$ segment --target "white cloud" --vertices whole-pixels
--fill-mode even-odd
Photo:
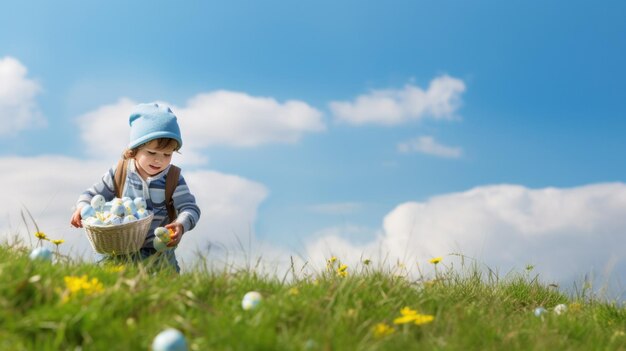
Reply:
[[[27,69],[21,62],[14,58],[10,57],[0,58],[0,135],[8,135],[26,129],[46,126],[46,121],[40,111],[35,99],[41,89],[38,83],[31,79],[27,78]]]
[[[185,138],[189,139],[194,148],[198,148],[218,144],[236,146],[255,146],[268,143],[293,143],[298,141],[304,133],[325,131],[321,112],[301,101],[291,100],[281,103],[272,98],[251,96],[244,93],[221,90],[209,93],[199,94],[189,100],[185,107],[175,109],[181,117],[181,125]]]
[[[91,248],[83,230],[71,228],[69,223],[73,205],[81,192],[100,179],[112,164],[101,161],[86,161],[58,156],[42,156],[30,158],[0,158],[0,183],[11,185],[4,187],[3,200],[0,204],[0,216],[5,219],[0,223],[0,239],[12,239],[19,236],[25,244],[31,242],[34,229],[29,221],[31,233],[27,231],[21,218],[20,210],[26,208],[32,213],[41,230],[53,238],[67,240],[61,247],[62,252],[85,258],[91,258]],[[261,184],[236,176],[207,171],[189,172],[182,172],[203,213],[200,221],[195,229],[186,234],[177,251],[182,260],[187,262],[191,261],[196,250],[205,250],[210,242],[233,247],[237,237],[246,237],[254,226],[258,206],[267,197],[267,189]]]
[[[292,100],[281,103],[272,98],[254,97],[241,92],[221,91],[199,94],[189,100],[186,106],[180,107],[167,103],[178,117],[184,144],[181,154],[176,156],[176,163],[181,164],[205,164],[208,158],[202,153],[202,149],[216,144],[243,147],[248,147],[271,143],[295,143],[306,133],[326,130],[321,113],[304,102]],[[81,139],[85,143],[87,153],[92,157],[109,159],[118,157],[128,143],[129,128],[128,117],[136,102],[126,98],[122,98],[115,103],[99,107],[82,115],[77,119],[81,129]]]
[[[130,128],[128,120],[133,108],[137,103],[127,98],[121,98],[116,103],[99,107],[78,117],[77,120],[81,133],[80,137],[85,147],[85,152],[91,157],[97,159],[106,159],[113,160],[112,163],[120,156],[127,146],[129,142]]]
[[[322,249],[329,247],[345,255],[345,261],[358,262],[361,256],[385,258],[390,262],[397,260],[409,263],[416,262],[426,265],[429,258],[455,253],[460,253],[474,258],[503,273],[513,269],[522,271],[527,264],[534,264],[544,279],[555,279],[572,282],[590,272],[602,273],[604,267],[612,267],[617,271],[626,272],[623,249],[626,245],[626,215],[626,183],[606,183],[563,189],[555,188],[533,189],[512,185],[495,185],[478,187],[465,192],[448,194],[431,198],[424,202],[408,202],[399,205],[383,219],[383,235],[368,243],[354,244],[333,233],[309,244],[307,251],[310,257],[327,257],[328,251]]]
[[[421,136],[398,144],[397,149],[399,152],[408,153],[416,152],[446,158],[458,158],[462,156],[462,149],[459,147],[453,147],[440,144],[431,136]]]
[[[454,113],[460,107],[460,96],[465,90],[465,85],[463,81],[449,76],[445,75],[432,79],[427,90],[408,84],[401,90],[375,90],[368,94],[359,96],[353,101],[334,101],[329,104],[331,110],[337,120],[356,125],[360,125],[368,123],[386,125],[396,125],[413,120],[417,120],[428,117],[436,119],[451,119],[455,117]]]

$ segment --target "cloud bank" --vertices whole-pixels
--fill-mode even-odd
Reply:
[[[586,272],[602,273],[609,266],[616,272],[626,273],[626,263],[623,253],[626,242],[626,183],[604,183],[564,189],[560,188],[531,189],[516,185],[495,185],[478,187],[464,192],[447,194],[433,197],[424,202],[407,202],[399,205],[384,217],[381,234],[376,240],[356,245],[336,234],[320,238],[307,245],[308,256],[319,260],[334,254],[354,263],[363,257],[380,259],[386,258],[388,262],[400,261],[413,264],[417,262],[426,265],[428,258],[458,253],[472,257],[503,273],[509,270],[523,270],[528,264],[535,265],[545,279],[578,279]]]
[[[409,84],[400,90],[375,90],[367,94],[358,96],[354,101],[332,101],[329,106],[336,120],[354,125],[374,124],[383,125],[398,125],[413,120],[419,120],[427,117],[437,119],[453,119],[455,111],[459,108],[461,95],[466,89],[464,82],[456,78],[444,75],[431,80],[428,89],[424,90],[416,86]]]
[[[40,85],[34,80],[27,78],[27,69],[21,62],[14,58],[10,57],[0,58],[0,136],[9,135],[27,129],[41,127],[46,125],[46,121],[40,111],[35,97],[40,93],[41,89]]]
[[[61,252],[77,257],[91,258],[91,247],[83,230],[70,227],[69,223],[73,205],[79,194],[92,184],[99,180],[112,164],[102,161],[87,161],[58,156],[41,156],[29,158],[16,158],[8,157],[0,158],[0,183],[11,185],[5,187],[0,205],[0,215],[6,219],[0,222],[0,240],[12,241],[17,238],[28,244],[33,240],[34,225],[28,220],[29,231],[21,219],[20,211],[27,209],[31,212],[39,228],[51,238],[67,241],[61,246]],[[192,261],[197,250],[206,253],[207,246],[217,243],[226,246],[234,246],[235,236],[246,237],[255,222],[259,205],[266,198],[268,191],[263,185],[237,176],[209,171],[182,172],[203,213],[199,225],[187,234],[177,250],[177,255],[185,262]]]

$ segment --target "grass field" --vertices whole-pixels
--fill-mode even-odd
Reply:
[[[5,243],[0,248],[0,350],[149,350],[156,335],[165,328],[175,328],[183,333],[190,350],[554,350],[626,350],[626,309],[619,304],[599,300],[583,291],[576,296],[569,296],[544,283],[529,270],[501,277],[469,265],[453,269],[446,266],[445,259],[437,264],[437,274],[415,280],[396,271],[376,266],[375,262],[364,262],[358,267],[347,267],[340,262],[341,258],[329,258],[326,269],[312,275],[300,276],[284,281],[278,277],[264,276],[253,270],[215,270],[201,266],[179,276],[166,271],[152,272],[144,266],[124,265],[101,267],[60,257],[51,262],[31,261],[28,256],[30,248]],[[245,311],[241,306],[241,298],[251,289],[260,292],[264,299],[257,309]],[[553,311],[558,304],[564,304],[569,308],[559,315]],[[534,312],[537,307],[544,307],[546,312],[537,317]]]

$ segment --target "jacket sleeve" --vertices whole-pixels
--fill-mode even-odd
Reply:
[[[195,227],[200,217],[201,212],[196,203],[195,196],[190,191],[184,178],[181,173],[178,183],[173,194],[172,199],[178,215],[175,221],[183,225],[185,233]]]
[[[106,201],[110,201],[115,196],[114,185],[114,178],[115,168],[111,167],[102,177],[100,181],[97,182],[80,195],[77,201],[76,206],[77,208],[81,208],[85,205],[91,203],[91,199],[97,194],[103,195]]]

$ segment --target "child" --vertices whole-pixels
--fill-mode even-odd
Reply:
[[[130,129],[130,142],[122,157],[128,161],[126,176],[121,194],[132,199],[142,197],[146,200],[147,208],[155,214],[142,247],[138,253],[130,255],[132,260],[144,260],[157,253],[153,246],[154,232],[155,228],[163,226],[174,231],[168,246],[174,247],[181,241],[183,234],[194,228],[200,216],[200,210],[183,177],[180,175],[172,198],[177,215],[176,220],[170,223],[165,202],[165,185],[173,152],[178,151],[182,145],[182,139],[176,117],[168,107],[156,103],[138,104],[129,117]],[[71,225],[77,228],[81,226],[81,208],[89,203],[96,194],[101,194],[108,202],[116,196],[114,179],[117,166],[113,166],[100,180],[79,196],[76,207],[71,219]],[[165,251],[161,255],[156,257],[160,264],[170,265],[177,272],[181,272],[173,248]],[[96,254],[96,260],[100,262],[122,258],[109,255]]]

